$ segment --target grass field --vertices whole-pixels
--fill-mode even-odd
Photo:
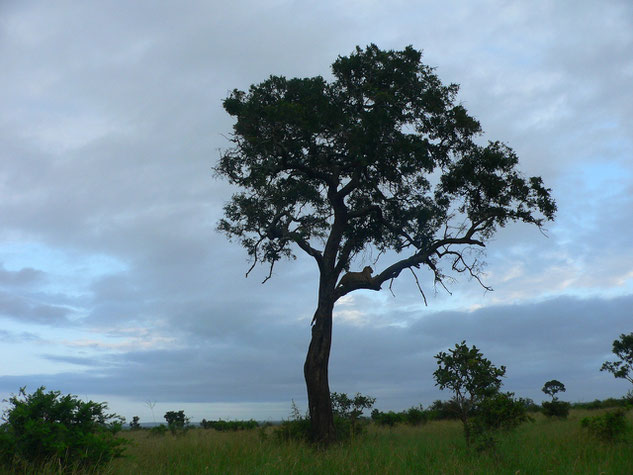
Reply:
[[[271,437],[262,437],[261,429],[228,433],[211,430],[194,429],[181,436],[166,435],[161,437],[150,437],[148,431],[124,432],[125,436],[132,439],[133,443],[127,450],[127,457],[116,460],[98,472],[110,474],[203,474],[207,473],[238,474],[330,474],[348,473],[369,474],[402,473],[475,474],[604,474],[622,475],[633,474],[633,438],[630,433],[625,441],[613,444],[597,442],[580,427],[580,419],[588,415],[596,415],[603,411],[573,410],[567,421],[549,420],[537,413],[534,422],[526,423],[513,432],[501,435],[496,452],[480,454],[466,448],[460,423],[452,421],[435,421],[419,427],[398,426],[393,429],[369,426],[367,433],[352,442],[323,451],[298,443],[278,443]],[[629,423],[633,416],[629,413]]]

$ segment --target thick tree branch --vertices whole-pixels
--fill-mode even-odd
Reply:
[[[448,237],[435,241],[426,249],[422,250],[411,256],[396,262],[374,277],[369,281],[362,281],[352,282],[343,286],[336,287],[335,298],[337,299],[355,290],[359,289],[380,290],[383,283],[388,280],[397,278],[404,269],[417,268],[422,264],[428,265],[434,272],[436,276],[436,280],[442,284],[441,275],[430,259],[431,256],[437,253],[438,249],[444,248],[451,245],[472,245],[486,247],[482,241],[471,238],[477,226],[473,225],[466,233],[463,237]]]

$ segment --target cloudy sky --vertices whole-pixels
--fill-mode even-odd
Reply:
[[[565,383],[570,402],[623,395],[630,386],[599,370],[618,334],[633,332],[633,4],[628,0],[581,1],[338,1],[87,1],[3,0],[0,7],[0,397],[40,385],[100,401],[124,416],[140,415],[142,421],[160,420],[165,411],[184,409],[190,417],[279,419],[288,415],[291,400],[306,409],[302,371],[315,304],[317,271],[311,258],[279,264],[272,279],[262,286],[265,268],[244,277],[249,265],[245,251],[214,230],[233,189],[211,173],[221,150],[227,148],[232,122],[220,104],[233,88],[245,89],[275,73],[291,77],[326,76],[334,59],[372,42],[387,50],[415,46],[444,82],[460,83],[460,100],[481,122],[487,138],[504,141],[516,150],[525,174],[542,176],[557,200],[559,213],[544,235],[528,225],[511,226],[498,233],[488,246],[485,282],[495,289],[490,293],[466,278],[435,294],[431,281],[422,282],[430,301],[426,308],[411,278],[404,274],[394,285],[394,294],[358,291],[336,306],[330,374],[332,391],[375,395],[378,409],[400,409],[451,397],[433,387],[434,355],[462,340],[478,346],[495,364],[508,366],[504,388],[540,402],[542,384],[553,377]],[[145,401],[155,401],[154,415]]]

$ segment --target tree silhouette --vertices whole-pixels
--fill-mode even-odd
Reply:
[[[556,394],[560,392],[565,392],[566,389],[563,383],[557,380],[548,380],[544,385],[541,391],[552,397],[552,402],[557,400]]]
[[[398,277],[404,269],[411,271],[426,303],[415,269],[423,266],[432,272],[434,285],[446,286],[447,272],[465,273],[481,282],[478,252],[498,229],[515,220],[540,226],[555,215],[556,205],[539,177],[524,178],[517,170],[518,156],[500,141],[481,145],[474,140],[481,132],[480,124],[456,100],[458,85],[443,85],[430,67],[421,63],[421,53],[410,46],[401,51],[383,51],[373,44],[336,60],[332,66],[333,79],[330,83],[321,77],[287,79],[276,75],[246,91],[234,90],[222,105],[236,119],[231,139],[232,147],[223,152],[215,172],[241,188],[225,206],[225,218],[220,221],[218,229],[239,240],[253,261],[247,276],[258,262],[269,266],[268,280],[278,259],[294,257],[296,247],[313,258],[319,270],[317,307],[312,322],[312,336],[304,368],[314,440],[327,444],[335,438],[328,377],[334,303],[342,297],[358,289],[381,290],[383,284]],[[347,273],[369,249],[377,251],[381,261],[389,261],[381,270]]]
[[[614,340],[613,344],[612,351],[619,359],[619,361],[611,362],[606,362],[602,365],[601,370],[610,372],[617,378],[621,378],[633,383],[633,333],[628,334],[621,334],[619,339]]]

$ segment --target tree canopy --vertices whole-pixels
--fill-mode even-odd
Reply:
[[[619,359],[619,361],[609,362],[604,362],[600,370],[610,372],[617,378],[621,378],[633,383],[633,332],[629,334],[621,334],[619,339],[613,340],[612,351]]]
[[[554,401],[558,398],[555,395],[559,392],[566,392],[565,386],[561,381],[555,380],[550,380],[545,383],[542,389],[544,393],[552,397],[552,401]]]
[[[421,63],[421,53],[409,46],[402,51],[383,51],[371,44],[364,50],[358,48],[350,57],[339,57],[332,66],[333,82],[320,77],[287,79],[276,75],[246,91],[234,90],[224,102],[225,110],[237,119],[232,136],[233,147],[223,153],[215,171],[243,189],[225,207],[226,218],[220,222],[219,229],[239,238],[254,262],[269,263],[271,268],[281,258],[294,256],[293,244],[313,257],[321,268],[330,267],[339,275],[357,254],[371,246],[378,251],[408,252],[408,257],[386,268],[370,282],[358,282],[339,290],[337,298],[357,288],[379,289],[382,282],[398,276],[402,269],[426,265],[434,271],[438,283],[444,278],[438,261],[446,256],[453,270],[476,272],[475,262],[466,262],[462,254],[451,249],[456,245],[482,246],[498,227],[517,220],[539,225],[552,218],[557,207],[539,177],[524,178],[516,169],[518,157],[507,145],[495,141],[481,146],[474,140],[481,132],[480,124],[456,100],[458,85],[443,85],[432,68]]]

